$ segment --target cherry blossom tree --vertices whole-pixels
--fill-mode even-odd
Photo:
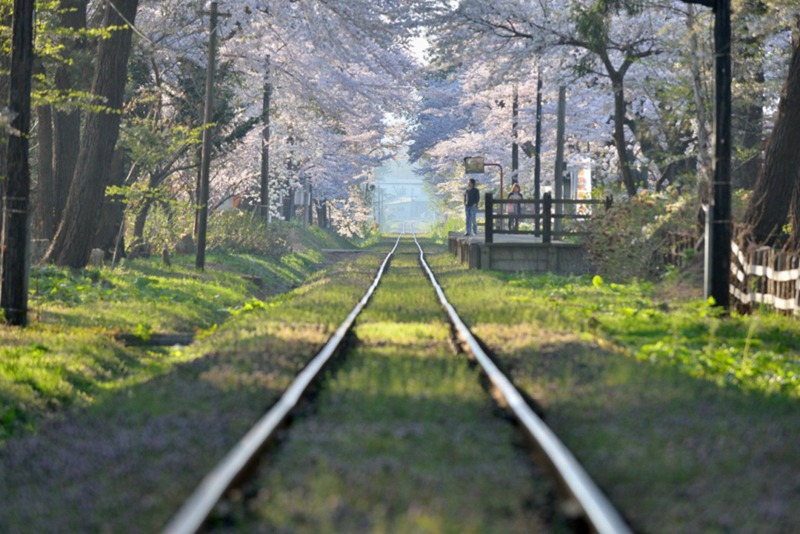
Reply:
[[[262,142],[257,120],[262,114],[264,83],[271,84],[270,115],[270,189],[273,215],[279,215],[279,198],[297,187],[310,187],[316,199],[343,207],[343,220],[352,215],[345,206],[353,206],[353,187],[367,178],[370,170],[391,153],[392,147],[383,146],[386,133],[385,117],[388,113],[405,114],[410,109],[411,77],[415,69],[406,44],[412,34],[403,21],[409,17],[404,1],[388,0],[380,2],[222,2],[220,60],[229,62],[237,80],[228,103],[237,119],[218,129],[218,138],[231,140],[219,143],[212,168],[212,206],[232,196],[258,196]],[[164,66],[159,69],[160,82],[175,85],[178,64],[188,61],[203,66],[202,2],[160,2],[142,8],[140,29],[148,36],[153,62]],[[269,80],[264,78],[269,63]],[[240,135],[230,136],[238,127]]]
[[[452,6],[439,4],[439,11],[430,19],[433,66],[440,70],[429,77],[413,154],[442,162],[443,153],[466,155],[474,144],[486,145],[489,136],[499,135],[476,114],[470,98],[476,84],[497,88],[510,83],[529,83],[534,73],[541,72],[545,83],[545,117],[543,162],[550,160],[552,134],[548,135],[547,121],[552,119],[555,85],[567,86],[568,152],[590,155],[595,164],[596,180],[611,186],[617,180],[629,196],[641,187],[661,189],[669,185],[678,189],[696,185],[702,199],[711,173],[711,148],[709,140],[713,78],[712,21],[710,11],[677,1],[636,3],[593,0],[567,3],[557,0],[540,2],[463,0]],[[781,79],[781,66],[788,57],[786,22],[791,19],[788,3],[778,0],[756,15],[742,15],[735,21],[742,32],[755,32],[765,44],[759,65],[765,65],[765,85],[740,85],[741,93],[763,92],[764,123],[769,124],[779,88],[770,79]],[[501,115],[506,124],[501,133],[501,155],[508,153],[510,113]],[[462,117],[462,123],[453,120],[459,131],[450,134],[433,118]],[[445,114],[437,103],[446,100],[453,107]]]

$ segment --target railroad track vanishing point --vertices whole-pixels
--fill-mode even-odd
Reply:
[[[268,481],[276,479],[269,472],[269,468],[260,469],[269,473],[263,476],[250,473],[268,444],[275,439],[276,433],[296,409],[311,385],[319,380],[331,360],[339,353],[358,319],[359,323],[386,324],[388,312],[376,310],[372,319],[366,317],[374,306],[366,307],[376,293],[383,295],[378,289],[392,264],[391,272],[399,271],[397,283],[407,284],[409,279],[414,278],[418,288],[424,285],[427,289],[414,291],[405,285],[399,287],[401,306],[394,302],[387,306],[391,309],[406,308],[406,314],[419,315],[421,320],[406,323],[424,329],[424,325],[441,321],[456,339],[456,343],[465,350],[478,367],[495,400],[511,414],[535,451],[537,458],[543,458],[561,491],[562,499],[560,510],[567,510],[571,524],[602,533],[629,533],[629,529],[618,513],[569,451],[536,414],[509,380],[500,370],[458,315],[444,293],[427,261],[422,247],[416,238],[405,238],[400,236],[382,261],[372,284],[331,338],[317,355],[313,357],[275,404],[234,447],[220,463],[207,475],[181,508],[164,528],[164,534],[193,533],[203,529],[219,504],[233,487],[240,485],[246,476]],[[381,434],[375,420],[389,425],[388,433],[397,441],[413,442],[415,433],[421,436],[419,443],[411,446],[410,457],[404,459],[401,452],[397,466],[390,462],[381,467],[383,471],[393,471],[390,476],[396,476],[398,471],[415,471],[410,465],[429,445],[431,441],[422,425],[412,420],[403,422],[404,410],[400,410],[386,421],[383,413],[373,417],[365,415],[366,419],[358,424],[358,428],[348,428],[346,424],[315,423],[305,430],[298,428],[299,422],[292,426],[285,447],[294,450],[301,455],[310,455],[315,459],[310,469],[317,469],[320,462],[328,469],[333,461],[320,456],[320,448],[314,449],[315,444],[319,447],[320,440],[335,439],[337,433],[367,429]],[[480,421],[482,431],[469,433],[461,423],[441,422],[443,426],[454,425],[450,431],[451,435],[464,431],[464,436],[445,446],[460,449],[465,437],[470,441],[470,448],[481,448],[491,449],[501,440],[498,436],[509,429],[493,429],[494,424],[510,427],[499,418],[493,417],[493,421]],[[417,480],[411,484],[422,488],[421,492],[431,491],[428,499],[437,499],[437,492],[460,493],[470,478],[457,479],[452,487],[439,486],[439,482],[428,480],[428,471],[448,467],[428,466],[417,474]],[[369,412],[371,407],[349,404],[345,396],[333,392],[328,399],[335,408],[320,408],[318,413],[308,419],[332,417],[331,411]],[[499,476],[493,487],[509,486],[516,488],[508,479],[526,478],[518,458],[505,467],[499,466],[493,476]],[[374,375],[387,372],[378,369],[375,365],[395,365],[400,358],[395,357],[381,358],[370,352],[362,362]],[[254,492],[265,506],[292,507],[272,490],[268,488]],[[405,363],[408,368],[403,389],[408,389],[407,383],[423,379],[431,374],[430,367],[416,367],[417,363]],[[480,453],[481,459],[468,461],[469,465],[484,466],[484,470],[495,470],[491,463],[504,454]],[[438,378],[423,386],[423,397],[435,397],[442,380]],[[463,372],[453,365],[465,369],[465,363],[445,357],[448,361],[444,375],[459,374]],[[502,525],[502,528],[525,530],[532,526],[535,531],[547,528],[533,522],[521,526],[517,524]],[[542,499],[521,497],[525,501],[521,508],[543,506]],[[458,505],[466,517],[470,515],[470,496]],[[373,477],[377,485],[372,491],[381,491],[378,487],[395,484],[393,482],[381,481],[379,477]],[[531,484],[523,480],[520,487],[525,489],[515,491],[524,493],[529,490],[531,485],[542,486],[539,482]],[[369,346],[370,330],[365,326],[365,335],[358,334],[358,339],[367,338],[364,344]],[[337,512],[339,516],[348,514],[346,508],[338,504]],[[335,383],[345,370],[340,368],[331,382]],[[295,445],[291,441],[291,436],[296,433],[301,434]],[[530,514],[538,519],[544,515],[536,509]],[[303,504],[299,503],[295,516],[303,514]],[[346,359],[359,358],[348,349]],[[384,340],[372,341],[374,345],[379,346],[388,342]],[[361,442],[358,447],[358,454],[364,454],[364,446]],[[434,406],[437,412],[444,411],[440,402]],[[264,530],[263,526],[255,527],[251,524],[247,529]],[[436,314],[441,315],[442,308],[447,317],[433,318]],[[449,420],[450,416],[444,413],[436,415]],[[395,332],[388,336],[398,338],[403,337]],[[431,297],[431,284],[434,290],[436,298]],[[540,492],[553,493],[549,490],[539,488]],[[350,516],[359,517],[358,513],[351,511]],[[351,387],[345,384],[341,387],[346,391]],[[418,297],[417,293],[426,293],[426,297]],[[405,392],[394,392],[396,398]],[[325,405],[320,394],[319,404]],[[381,391],[385,396],[393,392]],[[302,447],[312,447],[302,452]],[[376,359],[385,361],[375,364]],[[299,465],[309,462],[301,460]],[[474,418],[474,414],[464,416]],[[272,458],[263,463],[271,463]],[[458,451],[453,450],[454,457]],[[322,412],[327,409],[328,415]]]

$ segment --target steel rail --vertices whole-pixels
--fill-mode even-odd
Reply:
[[[426,260],[422,247],[414,235],[414,240],[419,249],[420,264],[426,272],[435,290],[461,341],[465,343],[495,388],[503,397],[507,405],[554,468],[569,492],[581,508],[587,521],[595,531],[601,534],[628,534],[631,530],[607,498],[592,480],[574,456],[545,423],[530,407],[516,388],[485,352],[449,302]]]
[[[200,529],[229,488],[262,449],[288,415],[298,403],[309,386],[337,350],[356,319],[371,297],[377,287],[389,261],[395,252],[402,236],[401,233],[392,249],[384,259],[371,286],[322,349],[298,375],[276,403],[205,477],[189,498],[162,530],[162,534],[194,534]]]

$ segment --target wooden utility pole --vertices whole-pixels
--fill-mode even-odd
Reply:
[[[716,305],[728,309],[730,305],[730,271],[732,230],[731,189],[731,116],[732,111],[731,36],[731,13],[730,0],[681,0],[685,3],[703,5],[713,9],[715,16],[714,38],[715,58],[715,133],[714,156],[713,203],[709,205],[706,220],[705,278],[704,283],[705,296],[713,298]]]
[[[265,80],[262,109],[262,122],[263,126],[262,133],[261,174],[260,215],[265,222],[269,220],[269,159],[270,137],[270,111],[272,88],[270,68],[270,56],[267,56],[266,61]]]
[[[540,71],[537,75],[536,119],[535,157],[534,182],[534,198],[538,203],[534,205],[534,209],[539,213],[539,207],[538,202],[541,198],[541,159],[540,155],[541,151],[542,107],[542,87],[543,85]],[[535,223],[535,231],[537,236],[539,235],[541,220],[537,217]]]
[[[11,125],[16,131],[10,135],[7,144],[7,181],[3,203],[2,265],[0,275],[2,282],[0,286],[0,298],[5,320],[10,325],[27,326],[27,314],[29,267],[30,166],[28,154],[31,111],[31,84],[33,61],[33,24],[34,0],[13,0],[12,39],[9,108],[13,117]]]
[[[710,227],[710,238],[711,254],[707,256],[706,277],[706,296],[712,297],[717,306],[727,309],[730,304],[730,272],[732,229],[731,210],[731,122],[732,102],[731,85],[732,81],[731,66],[731,15],[730,0],[717,0],[714,10],[715,14],[715,28],[714,33],[715,49],[716,101],[713,198],[713,205],[708,207],[711,213]]]
[[[559,88],[557,119],[556,150],[556,154],[553,198],[557,200],[563,199],[563,181],[564,159],[565,118],[566,99],[565,94],[566,88],[562,84]],[[562,204],[556,201],[555,210],[555,232],[561,231],[561,224]]]
[[[217,1],[212,1],[210,7],[210,30],[208,56],[208,63],[205,92],[205,104],[204,109],[200,175],[197,214],[197,238],[196,269],[204,270],[209,196],[211,145],[212,134],[210,125],[213,120],[213,95],[215,71],[218,22]]]
[[[512,169],[511,176],[511,180],[512,184],[519,182],[519,154],[518,133],[519,111],[519,102],[518,87],[515,83],[513,90],[512,107],[512,144],[511,165]]]

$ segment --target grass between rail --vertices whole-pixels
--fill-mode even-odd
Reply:
[[[357,342],[336,369],[328,375],[315,402],[297,417],[279,451],[268,458],[254,487],[246,513],[228,529],[245,532],[510,532],[525,532],[549,530],[552,492],[550,481],[534,468],[525,450],[521,450],[513,427],[495,413],[491,399],[481,387],[478,371],[470,366],[464,355],[456,355],[448,348],[449,326],[429,282],[418,266],[415,244],[407,237],[354,330]]]
[[[467,271],[447,253],[431,257],[435,272],[447,295],[463,318],[497,355],[516,383],[544,408],[548,422],[565,441],[638,532],[800,532],[800,418],[800,323],[794,318],[768,314],[723,317],[700,298],[675,300],[669,298],[670,287],[642,283],[606,284],[598,277],[564,277]]]

